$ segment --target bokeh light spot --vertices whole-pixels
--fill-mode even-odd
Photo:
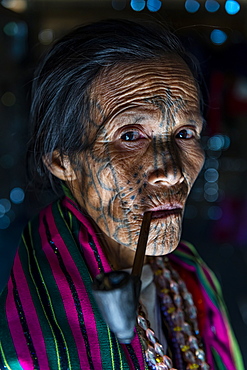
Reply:
[[[4,217],[3,216],[6,212],[5,213],[5,208],[1,203],[0,205],[0,217]]]
[[[225,4],[225,8],[226,12],[230,15],[234,15],[238,13],[240,9],[240,5],[237,1],[233,0],[227,0]]]
[[[221,150],[224,145],[224,140],[222,136],[220,135],[217,135],[210,137],[207,143],[208,149],[215,151]]]
[[[11,204],[9,200],[4,198],[2,199],[0,199],[0,207],[1,205],[4,209],[4,210],[6,214],[9,210],[10,212],[11,206]]]
[[[38,38],[41,43],[41,44],[46,45],[47,45],[53,42],[54,38],[54,34],[52,29],[43,29],[45,30],[41,30],[38,35]]]
[[[4,216],[0,218],[0,229],[7,229],[9,227],[10,223],[10,218],[6,215],[4,215]]]
[[[216,182],[218,180],[219,176],[219,175],[218,171],[214,168],[209,168],[205,171],[204,176],[205,180],[208,182]]]
[[[2,6],[13,11],[18,12],[22,12],[26,10],[27,6],[27,0],[2,0],[1,5],[2,3]]]
[[[210,202],[214,202],[217,201],[218,197],[218,192],[217,192],[213,194],[210,194],[204,193],[204,197],[206,201]]]
[[[162,2],[159,0],[148,0],[147,3],[147,7],[149,11],[155,12],[159,10],[160,10],[161,6],[162,6]]]
[[[204,165],[205,169],[212,168],[218,169],[219,167],[219,161],[217,159],[213,158],[207,158]]]
[[[130,4],[133,10],[138,11],[140,11],[144,9],[145,7],[145,1],[143,0],[131,0],[131,3]]]
[[[113,9],[117,10],[121,10],[125,9],[126,5],[126,0],[112,0],[112,5]]]
[[[218,193],[218,187],[217,183],[209,183],[209,182],[205,184],[204,189],[204,190],[207,195],[213,195],[217,193]]]
[[[226,135],[222,135],[218,134],[213,136],[208,139],[207,144],[208,149],[212,150],[213,151],[218,151],[223,149],[225,150],[229,148],[230,144],[230,138]]]
[[[8,107],[10,107],[14,105],[16,101],[16,99],[15,95],[11,92],[6,92],[2,95],[1,100],[2,104]]]
[[[4,27],[3,29],[4,33],[8,36],[15,36],[18,32],[18,26],[16,22],[8,22]]]
[[[222,45],[227,39],[227,34],[223,31],[218,29],[214,29],[211,33],[210,37],[212,42],[217,45]]]
[[[205,7],[207,11],[212,13],[217,11],[220,7],[220,3],[219,5],[218,1],[214,0],[206,0]]]
[[[25,197],[25,193],[24,193],[23,189],[22,189],[18,187],[14,188],[13,188],[10,193],[10,198],[13,203],[18,204],[22,203]]]
[[[197,12],[198,11],[200,7],[200,3],[198,1],[194,0],[186,0],[185,4],[185,8],[188,12],[193,13]]]
[[[209,219],[214,220],[219,220],[222,216],[223,213],[221,208],[218,206],[210,206],[208,210],[208,215]]]

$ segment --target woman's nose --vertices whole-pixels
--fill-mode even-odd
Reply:
[[[159,168],[150,172],[148,176],[148,182],[152,185],[159,185],[174,186],[174,185],[182,183],[184,179],[184,178],[181,171],[178,167],[174,167],[170,166],[163,169],[164,168]]]
[[[156,157],[155,165],[152,169],[150,168],[148,175],[148,182],[152,185],[157,185],[174,186],[175,184],[179,184],[183,182],[184,178],[182,169],[180,161],[178,157],[174,154],[168,153],[164,154],[164,152],[159,154],[159,158]]]

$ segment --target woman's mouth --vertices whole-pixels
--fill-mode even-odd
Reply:
[[[165,218],[169,217],[170,216],[181,215],[182,213],[182,209],[172,209],[174,210],[170,210],[158,211],[152,212],[152,219]]]
[[[165,205],[153,208],[148,210],[152,212],[152,219],[165,218],[169,217],[170,216],[182,215],[182,211],[183,209],[182,205],[178,204],[174,205],[169,204]]]

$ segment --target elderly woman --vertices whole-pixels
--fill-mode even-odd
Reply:
[[[65,194],[62,198],[47,207],[28,226],[24,233],[8,284],[1,297],[0,329],[1,333],[0,368],[13,370],[80,369],[200,369],[243,369],[241,357],[227,319],[217,281],[190,244],[180,243],[181,227],[186,199],[204,161],[200,138],[203,122],[200,110],[200,96],[193,63],[174,36],[164,28],[144,26],[127,21],[104,21],[79,28],[57,42],[42,62],[35,79],[32,111],[33,133],[30,153],[34,159],[34,164],[43,182],[49,177],[54,189],[57,182],[61,183]],[[92,281],[99,273],[132,268],[143,216],[147,212],[152,215],[142,276],[142,286],[133,340],[128,344],[121,344],[102,317],[92,293]]]

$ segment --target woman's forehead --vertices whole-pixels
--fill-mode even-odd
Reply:
[[[116,65],[110,68],[104,68],[94,81],[91,87],[91,96],[96,104],[98,109],[93,112],[94,120],[99,124],[120,114],[133,108],[146,110],[151,108],[155,111],[169,109],[175,113],[181,111],[185,113],[188,111],[199,111],[199,93],[193,77],[187,65],[178,57],[170,56],[163,60],[151,60],[139,63],[124,63]]]

